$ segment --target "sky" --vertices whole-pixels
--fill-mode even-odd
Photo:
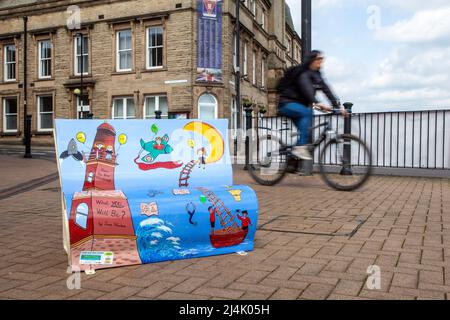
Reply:
[[[349,101],[355,104],[354,110],[358,112],[450,109],[450,1],[446,0],[320,0],[313,0],[312,34],[312,48],[324,51],[326,58],[323,70],[324,75],[342,102]],[[290,7],[297,32],[301,35],[301,0],[286,0]]]

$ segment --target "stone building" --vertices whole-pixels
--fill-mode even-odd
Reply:
[[[235,0],[223,0],[221,11],[216,0],[17,0],[2,0],[0,6],[0,143],[21,142],[24,129],[24,80],[27,84],[26,102],[27,114],[32,115],[33,142],[52,143],[53,118],[81,118],[92,112],[95,118],[108,119],[153,118],[158,109],[164,118],[229,118],[231,128],[237,128],[242,122],[243,112],[235,107],[235,67],[236,61],[235,20]],[[264,107],[273,113],[276,105],[275,85],[284,68],[300,61],[300,39],[294,28],[289,9],[284,0],[243,0],[241,4],[241,96],[251,100],[260,108]],[[199,38],[199,17],[202,13],[206,18],[221,16],[220,23],[221,44],[217,49],[221,67],[219,81],[206,69],[199,69],[198,48],[200,44],[207,50],[213,39]],[[83,97],[79,95],[83,73]],[[25,24],[27,29],[26,45],[24,39]],[[26,58],[26,80],[24,76],[24,62]]]

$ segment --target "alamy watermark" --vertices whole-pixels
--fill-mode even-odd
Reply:
[[[66,11],[69,16],[66,21],[66,25],[69,30],[77,30],[81,28],[81,18],[80,7],[79,7],[75,5],[72,5],[68,7]]]
[[[66,282],[67,288],[70,290],[80,290],[81,288],[81,274],[80,270],[76,267],[70,267],[70,265],[67,269],[67,273],[71,275],[67,278]]]
[[[374,31],[381,29],[381,8],[376,5],[372,5],[368,7],[366,12],[369,16],[368,20],[366,25],[369,30],[376,30]]]
[[[381,268],[376,265],[372,265],[367,268],[367,274],[369,274],[369,276],[367,279],[366,284],[368,289],[371,290],[380,290],[381,288]]]

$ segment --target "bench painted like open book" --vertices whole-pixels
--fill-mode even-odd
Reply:
[[[56,120],[55,139],[62,193],[64,244],[73,271],[88,270],[120,266],[209,256],[253,250],[253,243],[256,230],[258,209],[257,198],[253,190],[246,186],[234,186],[232,168],[229,152],[226,120],[201,121],[192,120]]]

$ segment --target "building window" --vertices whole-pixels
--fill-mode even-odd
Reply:
[[[76,97],[77,105],[77,119],[86,119],[89,113],[90,113],[89,96],[84,94],[82,98],[79,96]]]
[[[75,57],[74,61],[75,65],[74,64],[75,75],[81,75],[82,70],[83,71],[83,75],[87,75],[89,71],[89,39],[87,35],[83,35],[80,37],[75,37],[75,44],[74,48],[75,52]]]
[[[115,98],[113,101],[113,119],[134,119],[135,117],[135,110],[134,99],[131,97],[125,97],[123,98]]]
[[[265,85],[265,71],[266,59],[264,58],[262,58],[261,65],[261,85],[264,89]]]
[[[256,19],[256,0],[251,0],[251,9],[254,16],[254,19]]]
[[[248,75],[248,45],[246,41],[244,44],[243,65],[243,73],[244,77],[247,77]]]
[[[155,27],[149,27],[147,30],[147,69],[155,68],[159,68],[163,67],[163,51],[164,47],[163,42],[163,26],[157,26]]]
[[[82,203],[78,205],[76,209],[75,222],[77,225],[83,229],[86,229],[87,227],[88,218],[89,212],[89,208],[87,204],[86,203]]]
[[[198,113],[199,119],[206,120],[218,119],[218,104],[216,99],[213,95],[209,94],[204,94],[199,98],[198,105]]]
[[[287,36],[286,39],[286,44],[287,50],[286,48],[288,56],[291,56],[291,41]]]
[[[4,48],[4,80],[7,81],[15,81],[16,79],[16,49],[15,45],[5,45]]]
[[[233,66],[235,73],[237,70],[237,38],[235,34],[233,37]]]
[[[116,70],[120,72],[121,71],[132,71],[132,37],[131,30],[123,30],[117,32],[116,37],[117,54],[116,57]]]
[[[238,122],[238,113],[236,99],[237,98],[233,97],[231,103],[231,122],[232,136],[234,140],[237,136]]]
[[[53,128],[53,96],[51,95],[46,95],[44,96],[39,96],[37,97],[38,105],[38,131],[51,131]]]
[[[144,118],[147,119],[152,119],[156,118],[155,110],[156,111],[161,111],[161,117],[164,119],[168,119],[168,101],[166,96],[149,96],[145,98],[144,113]]]
[[[4,98],[3,101],[3,131],[6,132],[16,132],[17,130],[17,118],[18,114],[17,105],[17,98],[13,97],[15,98]]]
[[[256,51],[253,51],[252,64],[252,84],[256,84],[256,60],[257,54],[256,56]]]
[[[50,40],[46,40],[42,41],[39,41],[38,45],[39,55],[39,62],[38,75],[39,79],[41,79],[50,78],[52,74],[52,45]]]
[[[266,21],[265,17],[266,18],[265,16],[266,14],[264,10],[263,9],[261,16],[261,26],[264,30],[265,28],[265,22],[266,24],[265,19]]]

